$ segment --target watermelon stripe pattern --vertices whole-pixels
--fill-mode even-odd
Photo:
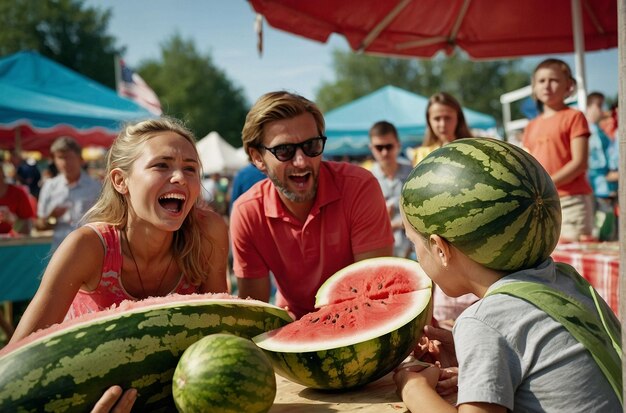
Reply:
[[[192,345],[183,353],[174,374],[173,393],[176,406],[180,412],[249,413],[267,412],[272,405],[276,394],[276,381],[274,371],[267,356],[252,341],[228,334],[216,334],[205,337]]]
[[[401,204],[408,222],[422,235],[436,234],[443,237],[475,261],[491,269],[511,271],[534,266],[548,258],[559,240],[561,219],[560,202],[554,183],[541,165],[529,154],[522,149],[511,144],[493,139],[479,138],[459,139],[433,152],[418,164],[409,176],[403,188]]]
[[[279,345],[273,345],[272,341],[264,342],[267,337],[271,337],[271,332],[252,339],[264,350],[271,360],[275,370],[279,374],[295,382],[311,388],[320,389],[348,389],[364,385],[384,376],[391,371],[405,359],[411,352],[422,334],[423,327],[430,319],[430,310],[422,312],[414,319],[398,329],[379,337],[349,345],[326,350],[302,352],[290,351],[282,351],[278,349]],[[425,307],[430,307],[430,299]]]
[[[73,411],[89,411],[107,388],[115,384],[137,388],[139,396],[132,411],[170,411],[174,408],[171,390],[171,380],[179,358],[186,348],[208,334],[227,332],[249,338],[287,324],[292,320],[283,309],[253,300],[202,298],[182,295],[178,301],[164,296],[161,303],[121,312],[105,311],[102,316],[43,336],[0,357],[0,411],[15,412],[42,411],[52,412]]]

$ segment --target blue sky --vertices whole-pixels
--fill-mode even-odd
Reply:
[[[216,66],[223,70],[233,83],[244,90],[245,95],[250,103],[262,94],[272,90],[285,89],[297,92],[312,99],[323,81],[332,81],[334,77],[332,67],[332,50],[336,48],[349,50],[347,43],[342,36],[334,35],[326,45],[274,29],[265,22],[264,29],[264,53],[260,58],[256,49],[256,35],[253,29],[255,14],[246,0],[85,0],[86,5],[105,9],[110,8],[113,13],[108,32],[117,38],[119,46],[126,46],[125,62],[130,66],[135,66],[145,59],[160,58],[160,44],[177,32],[185,39],[193,40],[199,53],[210,53]],[[606,51],[590,52],[586,54],[587,89],[600,91],[612,97],[616,96],[618,84],[618,57],[617,48]],[[545,56],[524,59],[524,63],[530,71]],[[574,68],[573,54],[555,56],[565,60]]]

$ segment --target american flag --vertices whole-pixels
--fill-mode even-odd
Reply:
[[[119,59],[119,75],[117,83],[117,91],[120,96],[127,97],[146,109],[156,115],[162,115],[162,110],[161,105],[157,95],[140,76],[127,66],[122,59]]]

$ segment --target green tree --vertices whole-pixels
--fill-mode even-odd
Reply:
[[[110,9],[103,11],[93,8],[85,7],[82,0],[0,0],[0,57],[23,50],[33,50],[111,88],[115,88],[114,56],[123,52],[123,48],[115,48],[115,38],[106,33],[111,15]]]
[[[501,94],[521,87],[529,83],[529,74],[523,70],[520,60],[505,60],[474,62],[458,54],[447,57],[439,57],[429,60],[389,58],[358,54],[348,51],[334,50],[333,55],[333,64],[336,76],[336,81],[323,83],[319,89],[316,98],[318,103],[323,110],[329,110],[372,92],[383,86],[392,85],[427,97],[439,91],[445,91],[456,97],[464,107],[492,115],[500,122],[502,111],[499,99]]]
[[[241,131],[248,108],[242,89],[233,85],[224,72],[215,66],[210,54],[202,55],[197,51],[193,41],[184,39],[176,33],[161,45],[161,59],[152,59],[142,62],[136,70],[158,95],[165,114],[184,120],[199,139],[214,130],[219,132],[227,141],[235,146],[241,146]]]

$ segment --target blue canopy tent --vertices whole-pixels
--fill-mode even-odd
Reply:
[[[0,59],[0,149],[12,149],[35,150],[46,152],[54,139],[61,135],[74,137],[82,146],[110,146],[123,122],[155,117],[151,113],[126,98],[119,97],[115,91],[34,52],[25,51]]]
[[[324,153],[328,156],[360,156],[370,154],[368,129],[377,121],[384,120],[391,122],[397,129],[403,148],[420,145],[426,129],[426,119],[425,115],[428,99],[424,97],[393,86],[386,86],[380,89],[326,113],[326,133],[328,139]],[[463,111],[470,128],[488,130],[496,127],[496,121],[494,117],[478,112],[464,108]]]

